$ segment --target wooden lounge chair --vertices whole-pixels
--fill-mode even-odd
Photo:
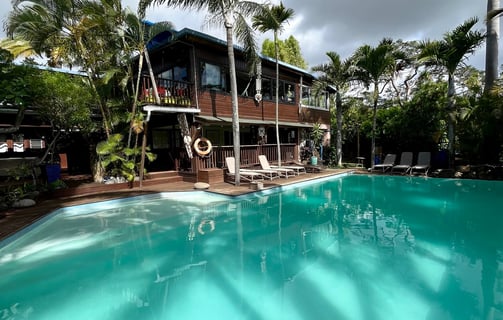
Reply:
[[[378,171],[383,172],[383,173],[392,168],[395,162],[396,158],[396,154],[387,154],[382,164],[377,164],[373,166],[370,170],[371,172]]]
[[[419,152],[418,155],[418,159],[416,165],[412,166],[410,171],[410,175],[415,175],[415,174],[428,176],[427,175],[430,168],[431,158],[431,152]]]
[[[240,179],[251,182],[262,180],[264,180],[264,176],[261,173],[250,170],[248,170],[240,169],[239,173]],[[235,165],[235,158],[233,157],[226,157],[227,175],[233,180],[236,174]]]
[[[400,159],[400,163],[398,165],[394,165],[391,169],[391,173],[395,173],[406,174],[411,170],[413,159],[413,153],[411,152],[402,152],[401,155]]]
[[[279,176],[287,178],[291,176],[295,175],[295,171],[293,169],[289,169],[285,167],[272,167],[269,163],[266,156],[264,155],[259,155],[258,157],[262,170],[271,170],[276,171],[279,175]]]

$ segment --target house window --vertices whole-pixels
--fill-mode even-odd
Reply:
[[[237,76],[237,86],[238,94],[245,97],[253,97],[256,91],[255,86],[255,79],[250,77],[246,74],[242,73],[238,73]]]
[[[188,77],[187,70],[187,68],[183,66],[176,66],[174,67],[169,69],[159,74],[159,78],[167,80],[183,81],[187,81]]]
[[[202,63],[201,70],[201,85],[203,89],[213,89],[226,91],[226,78],[225,74],[220,66],[207,63]]]
[[[294,104],[295,102],[295,84],[281,80],[279,82],[279,88],[278,93],[279,97],[279,101]],[[262,92],[264,100],[275,100],[276,90],[275,92],[276,84],[276,80],[271,78],[262,78]]]
[[[282,93],[280,93],[280,98],[285,102],[288,103],[295,103],[295,86],[293,83],[283,82],[279,84],[283,84],[280,88],[280,92],[282,87],[283,89]]]
[[[274,95],[272,93],[273,89],[271,84],[271,80],[267,78],[262,78],[262,91],[261,91],[263,99],[266,100],[272,100]]]
[[[315,90],[308,86],[302,86],[301,101],[302,105],[305,106],[319,108],[328,109],[329,105],[329,96],[327,90]]]

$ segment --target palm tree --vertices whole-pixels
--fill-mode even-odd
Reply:
[[[326,54],[330,59],[329,63],[318,65],[311,68],[315,72],[321,72],[322,74],[318,80],[318,85],[322,87],[323,90],[330,86],[334,87],[336,92],[336,124],[337,128],[336,135],[336,148],[337,166],[342,166],[342,127],[343,117],[342,94],[347,88],[350,78],[349,70],[350,60],[342,61],[338,53],[332,52],[327,52]]]
[[[135,121],[138,121],[136,111],[140,88],[141,76],[144,60],[146,61],[157,105],[161,103],[156,84],[155,77],[148,53],[147,46],[148,42],[158,35],[164,32],[170,32],[174,30],[174,25],[170,22],[165,21],[157,23],[148,24],[144,21],[146,8],[146,4],[144,0],[140,0],[138,8],[138,14],[129,13],[125,15],[124,44],[128,51],[138,56],[138,68],[136,76],[136,82],[133,89],[134,98],[131,112],[130,127],[127,144],[128,148],[131,143],[131,137]],[[123,81],[124,84],[130,81]]]
[[[208,14],[207,21],[209,25],[223,25],[226,31],[226,35],[229,66],[229,74],[231,91],[232,105],[233,146],[234,147],[235,167],[236,172],[235,179],[235,184],[239,186],[240,182],[239,172],[240,170],[240,145],[239,114],[237,84],[234,51],[234,37],[244,45],[245,54],[248,58],[255,59],[256,55],[257,45],[254,36],[253,30],[248,24],[246,19],[260,13],[263,9],[262,5],[252,1],[234,0],[145,0],[149,4],[165,5],[172,7],[198,11],[206,10]]]
[[[395,48],[391,39],[384,38],[375,48],[368,45],[364,45],[358,48],[350,59],[353,61],[354,69],[352,79],[363,83],[368,86],[372,84],[373,88],[372,98],[373,104],[373,116],[371,138],[371,168],[375,163],[375,145],[376,129],[377,109],[380,93],[386,84],[384,84],[380,87],[384,80],[389,80],[394,71],[395,63]]]
[[[503,9],[500,6],[500,0],[487,0],[487,18],[486,23],[487,35],[486,50],[485,73],[485,84],[484,91],[489,92],[498,76],[498,42],[500,30],[500,22],[496,17],[503,13]]]
[[[60,0],[17,0],[13,2],[14,8],[9,15],[6,24],[7,34],[13,39],[27,42],[29,47],[38,55],[42,57],[47,57],[49,66],[58,66],[65,65],[70,67],[79,66],[84,69],[87,74],[90,86],[96,97],[102,115],[105,132],[109,136],[112,124],[111,113],[97,86],[101,80],[102,70],[109,67],[110,62],[115,60],[111,51],[118,46],[112,35],[122,11],[120,0],[103,0],[99,3],[94,1]]]
[[[137,115],[137,107],[140,88],[141,76],[144,59],[147,64],[150,80],[152,84],[153,93],[157,104],[160,104],[160,99],[153,70],[147,48],[148,42],[158,35],[164,32],[170,32],[174,29],[174,25],[170,22],[165,21],[157,23],[149,24],[144,21],[147,4],[145,1],[141,0],[138,6],[138,15],[131,13],[125,14],[125,29],[123,33],[124,41],[124,45],[127,51],[138,56],[138,68],[136,76],[136,82],[132,91],[134,96],[130,119],[130,123],[127,142],[127,146],[131,148],[131,141],[133,130],[136,135],[134,147],[137,147],[139,134],[146,131],[148,124],[145,122],[142,114]],[[141,158],[139,172],[139,185],[141,189],[143,185],[143,177],[146,152],[146,143],[147,135],[143,134]],[[132,75],[133,71],[129,69],[128,78]],[[128,79],[121,83],[129,83]]]
[[[294,10],[285,8],[282,2],[278,5],[272,5],[261,12],[261,14],[254,16],[252,26],[260,31],[264,33],[271,30],[274,32],[274,45],[276,72],[275,102],[275,122],[278,159],[278,166],[281,166],[281,152],[279,130],[279,62],[278,34],[283,30],[284,23],[294,16]]]
[[[455,146],[455,125],[457,114],[455,103],[455,79],[454,74],[457,69],[463,62],[468,54],[471,54],[481,45],[485,38],[484,32],[476,31],[470,31],[479,20],[475,17],[467,20],[453,30],[445,34],[442,40],[438,41],[424,41],[419,44],[420,52],[418,56],[418,61],[428,66],[439,66],[445,69],[448,75],[448,82],[447,105],[446,104],[448,130],[447,135],[448,140],[449,166],[453,165]]]

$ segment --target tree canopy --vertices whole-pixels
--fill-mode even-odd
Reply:
[[[278,39],[279,55],[279,60],[292,65],[298,67],[302,69],[307,69],[308,65],[302,55],[300,45],[298,41],[295,37],[291,35],[284,40]],[[261,53],[266,56],[273,57],[275,56],[274,41],[267,39],[266,38],[262,44],[262,49]]]

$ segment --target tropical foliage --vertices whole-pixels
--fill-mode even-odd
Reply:
[[[447,150],[449,151],[451,162],[454,160],[455,146],[455,127],[458,116],[459,109],[455,103],[455,82],[454,73],[467,57],[468,55],[473,53],[483,42],[485,38],[485,34],[479,31],[471,30],[478,21],[478,18],[471,18],[451,31],[446,33],[442,40],[432,41],[425,41],[420,44],[420,52],[418,60],[428,66],[439,66],[445,69],[448,79],[448,87],[446,109],[447,113],[446,118],[448,129],[447,137],[448,141],[448,145]]]
[[[1,83],[0,99],[2,106],[17,109],[18,117],[11,127],[1,129],[4,133],[18,130],[27,106],[36,106],[35,96],[40,103],[58,106],[52,110],[44,110],[43,105],[38,106],[55,128],[88,127],[89,112],[96,110],[100,113],[102,138],[110,144],[106,149],[118,151],[121,166],[114,160],[100,167],[132,173],[144,172],[138,167],[137,154],[138,141],[145,129],[144,119],[137,109],[139,83],[132,82],[145,61],[152,77],[147,48],[147,42],[160,32],[168,31],[173,27],[168,21],[151,25],[143,23],[146,9],[153,4],[207,12],[207,25],[224,27],[226,31],[233,114],[233,141],[237,173],[240,165],[239,113],[233,45],[235,40],[242,45],[249,59],[251,74],[257,60],[254,28],[262,32],[274,31],[274,40],[263,42],[263,54],[300,67],[305,67],[297,40],[292,36],[283,41],[277,37],[294,11],[282,5],[274,5],[238,0],[140,0],[138,14],[124,9],[120,0],[16,0],[5,25],[9,38],[1,41],[0,60]],[[501,80],[488,78],[489,72],[484,73],[464,67],[465,59],[479,48],[487,35],[473,29],[478,19],[472,18],[444,34],[443,39],[409,42],[385,38],[375,46],[363,44],[347,59],[343,59],[334,52],[327,53],[328,62],[311,69],[320,74],[318,86],[332,89],[334,110],[332,127],[336,129],[336,164],[340,165],[343,157],[359,156],[362,148],[371,152],[362,152],[373,163],[382,150],[397,152],[414,147],[433,151],[447,149],[451,155],[458,154],[473,162],[501,162],[503,139],[500,132],[502,117]],[[47,61],[48,65],[83,71],[84,77],[75,78],[58,87],[60,75],[38,77],[36,69],[12,64],[13,59],[34,54]],[[494,22],[502,11],[497,0],[488,0],[492,5],[487,17]],[[133,70],[131,56],[139,56],[139,69]],[[49,87],[54,96],[43,95]],[[33,60],[25,60],[27,65],[34,64]],[[495,40],[489,32],[487,40]],[[64,100],[65,94],[72,103]],[[498,61],[488,56],[486,60]]]
[[[351,63],[349,60],[343,61],[337,52],[327,52],[326,54],[329,59],[328,63],[319,65],[312,68],[313,71],[321,73],[319,79],[314,86],[316,90],[326,90],[326,88],[332,87],[335,91],[335,108],[336,112],[335,116],[336,120],[335,122],[336,132],[336,166],[342,166],[342,137],[343,111],[343,95],[348,90],[351,77],[350,69]]]
[[[120,134],[113,134],[108,137],[107,141],[103,141],[98,144],[96,148],[97,153],[100,158],[100,162],[106,174],[104,175],[116,178],[125,178],[129,183],[133,182],[134,178],[139,175],[136,169],[140,167],[137,161],[142,151],[141,148],[136,147],[134,148],[129,148],[125,146],[124,140],[124,136]],[[155,154],[148,152],[146,154],[148,161],[154,161],[156,158]]]
[[[384,38],[375,48],[368,45],[364,45],[358,48],[352,57],[354,68],[352,75],[353,79],[363,84],[367,87],[372,86],[372,107],[373,113],[371,137],[371,166],[373,166],[375,161],[375,150],[377,110],[380,94],[383,87],[386,86],[393,74],[395,64],[397,60],[395,55],[396,53],[392,40]]]
[[[134,76],[132,56],[138,55],[149,63],[145,48],[148,41],[157,33],[171,28],[171,24],[166,22],[148,26],[142,21],[145,12],[140,10],[139,15],[123,8],[120,0],[91,0],[87,1],[67,0],[39,0],[35,1],[17,0],[5,24],[9,39],[4,39],[1,43],[1,47],[8,50],[15,57],[26,55],[37,55],[50,66],[80,70],[88,80],[82,82],[87,88],[88,94],[93,100],[93,104],[100,114],[102,121],[102,130],[97,130],[104,133],[104,138],[113,134],[129,130],[127,146],[129,146],[136,121],[142,117],[136,116],[136,103],[138,95],[138,85],[133,85],[131,80]],[[102,166],[94,165],[95,179],[100,179]],[[17,90],[18,100],[25,94],[23,90]],[[23,96],[25,100],[38,95]],[[17,104],[21,111],[25,104]],[[146,6],[139,6],[144,10]]]
[[[277,43],[279,51],[278,56],[279,60],[302,69],[308,69],[308,64],[303,58],[299,42],[293,35],[292,35],[284,40],[278,39]],[[265,39],[262,44],[262,48],[261,53],[266,56],[275,58],[275,47],[274,40]]]

